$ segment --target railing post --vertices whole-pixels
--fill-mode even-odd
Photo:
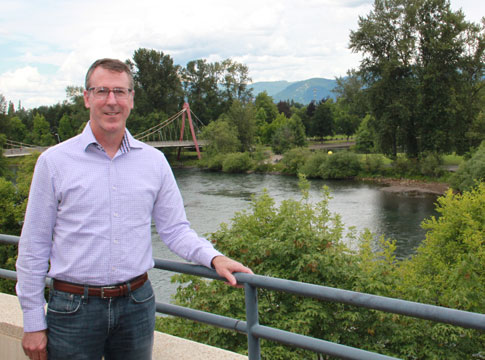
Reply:
[[[248,360],[261,360],[260,347],[260,339],[252,334],[254,326],[259,326],[258,311],[257,288],[247,283],[244,284],[245,290],[245,296],[246,314],[247,326],[248,348]]]

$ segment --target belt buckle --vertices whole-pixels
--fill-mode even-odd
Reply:
[[[104,291],[106,290],[110,290],[118,288],[117,286],[104,286],[106,287],[101,287],[100,290],[100,298],[104,299],[108,298],[112,298],[110,297],[108,297],[104,296]]]

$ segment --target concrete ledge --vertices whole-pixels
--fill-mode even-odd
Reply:
[[[228,351],[173,336],[155,331],[153,355],[153,359],[174,360],[194,359],[203,360],[247,360],[247,357]],[[28,360],[21,347],[21,340],[23,333],[22,314],[18,300],[16,296],[0,293],[0,325],[0,352],[2,359],[17,360]]]

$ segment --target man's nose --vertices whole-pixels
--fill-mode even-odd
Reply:
[[[113,91],[109,91],[106,101],[108,103],[116,103],[117,101],[116,97],[115,96]]]

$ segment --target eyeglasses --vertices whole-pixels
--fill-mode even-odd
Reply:
[[[92,87],[87,90],[91,91],[93,95],[96,99],[103,100],[107,99],[108,96],[111,91],[117,100],[126,100],[129,96],[132,91],[132,89],[128,88],[115,88],[111,89],[106,87]]]

